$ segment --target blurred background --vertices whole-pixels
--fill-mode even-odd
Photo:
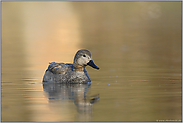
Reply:
[[[181,81],[182,75],[181,70],[182,56],[181,52],[182,40],[181,36],[182,34],[182,1],[170,2],[75,2],[52,1],[42,2],[19,2],[3,1],[1,4],[1,18],[2,24],[1,53],[2,57],[1,64],[1,121],[28,121],[36,122],[45,121],[57,122],[64,121],[120,121],[147,121],[182,121],[182,105],[181,101],[182,93],[182,85]],[[73,93],[78,96],[64,96],[64,99],[60,97],[62,87],[54,87],[57,92],[56,94],[58,98],[50,101],[50,96],[47,92],[51,87],[43,90],[42,78],[49,62],[63,62],[72,63],[75,54],[81,47],[91,51],[94,62],[101,68],[98,71],[87,66],[87,70],[92,80],[91,87],[76,87],[74,91],[69,86],[68,93]],[[87,91],[89,95],[100,94],[100,100],[90,108],[90,113],[85,112],[81,114],[77,109],[76,97],[80,97],[77,91],[82,88]]]

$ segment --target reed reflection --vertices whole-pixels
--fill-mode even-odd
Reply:
[[[99,98],[99,94],[97,94],[93,96],[90,96],[86,93],[88,93],[90,89],[91,83],[83,84],[67,84],[49,83],[43,83],[43,90],[47,93],[47,97],[49,102],[50,103],[54,101],[60,101],[64,102],[65,101],[70,101],[74,103],[77,109],[78,113],[92,113],[92,108],[94,103],[98,102]],[[57,107],[60,108],[62,107]]]

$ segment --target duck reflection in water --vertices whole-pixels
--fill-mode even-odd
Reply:
[[[80,113],[91,113],[92,111],[92,107],[95,102],[98,102],[99,98],[99,94],[97,94],[93,96],[87,96],[87,92],[89,91],[91,85],[90,83],[84,84],[67,84],[49,83],[43,83],[43,87],[44,91],[48,94],[48,97],[49,101],[56,100],[61,100],[65,101],[66,100],[73,101],[77,108],[77,111]]]

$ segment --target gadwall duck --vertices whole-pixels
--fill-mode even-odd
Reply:
[[[65,83],[84,83],[91,82],[91,80],[85,68],[88,65],[96,69],[99,69],[99,67],[95,65],[92,59],[91,53],[87,50],[86,49],[82,49],[82,50],[77,51],[76,55],[75,55],[73,64],[66,63],[57,63],[53,62],[49,65],[47,70],[46,70],[43,78],[43,82],[48,82]]]

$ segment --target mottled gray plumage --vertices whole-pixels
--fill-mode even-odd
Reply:
[[[49,82],[66,83],[84,83],[91,82],[91,80],[85,68],[88,65],[96,69],[99,69],[99,67],[94,64],[92,59],[91,54],[88,50],[82,49],[77,52],[74,58],[74,60],[73,64],[58,63],[52,62],[48,67],[43,78],[43,82]]]

